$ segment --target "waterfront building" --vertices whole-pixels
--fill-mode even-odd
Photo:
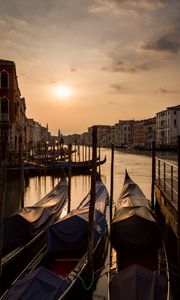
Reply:
[[[111,145],[111,126],[109,125],[97,125],[97,138],[98,146],[101,147],[110,147]],[[92,144],[92,135],[93,127],[89,127],[88,130],[88,135],[90,144]]]
[[[155,141],[156,125],[156,118],[154,117],[155,118],[144,119],[146,120],[135,121],[133,125],[133,147],[136,148],[151,148],[152,142],[154,139]]]
[[[27,143],[31,143],[36,144],[37,142],[48,141],[49,141],[50,137],[50,133],[48,131],[48,127],[44,127],[38,122],[31,118],[27,118],[26,121],[26,139]]]
[[[166,110],[161,111],[156,114],[156,140],[157,144],[162,145],[168,145],[173,144],[177,142],[177,136],[180,135],[180,105],[176,105],[178,106],[169,107],[168,106]]]
[[[25,120],[26,118],[25,113],[26,109],[25,98],[22,98],[18,83],[15,64],[13,61],[5,60],[0,59],[0,140],[2,141],[6,135],[6,142],[8,142],[9,147],[9,151],[15,156],[19,151],[20,145],[24,143],[26,134],[25,133]]]
[[[66,135],[62,135],[61,140],[62,141],[63,139],[63,143],[67,145],[70,144],[78,144],[81,142],[79,141],[84,141],[85,137],[85,134],[87,133],[85,133],[81,135],[79,134],[75,134],[64,136]]]
[[[131,146],[131,145],[133,141],[133,134],[132,136],[133,129],[133,125],[135,121],[133,120],[119,120],[119,121],[114,127],[114,143],[116,147],[126,147]]]

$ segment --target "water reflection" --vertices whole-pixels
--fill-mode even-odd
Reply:
[[[114,201],[118,198],[123,183],[125,170],[126,168],[133,180],[137,182],[140,186],[148,198],[150,198],[151,190],[151,157],[146,155],[141,155],[125,153],[119,150],[115,150],[114,155]],[[61,177],[45,176],[38,176],[34,177],[25,178],[24,185],[24,206],[31,206],[34,204],[47,194],[59,181]],[[8,179],[7,188],[5,208],[5,216],[9,215],[18,210],[21,206],[20,201],[20,197],[22,190],[20,187],[20,178],[17,176]],[[72,176],[71,181],[71,207],[72,209],[76,207],[89,191],[90,187],[90,175],[80,175],[78,176]],[[101,159],[103,159],[105,155],[107,159],[105,164],[100,167],[101,175],[102,179],[107,186],[107,187],[110,192],[110,184],[111,156],[111,150],[103,148],[101,150]]]

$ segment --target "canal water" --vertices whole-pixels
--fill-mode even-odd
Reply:
[[[19,210],[23,206],[30,206],[34,204],[49,192],[59,181],[61,177],[45,176],[38,176],[25,178],[24,183],[24,189],[22,189],[22,181],[17,176],[13,177],[8,177],[5,207],[5,217]],[[132,154],[127,153],[120,150],[114,150],[114,201],[116,200],[121,190],[124,178],[125,169],[127,169],[132,179],[138,183],[148,198],[150,198],[151,188],[151,159],[150,155]],[[90,175],[79,175],[77,176],[72,176],[71,181],[71,209],[75,208],[85,195],[86,195],[90,188]],[[100,167],[101,176],[103,181],[107,186],[108,190],[110,191],[111,163],[111,149],[101,148],[101,160],[106,156],[106,163]]]
[[[133,154],[125,152],[117,148],[114,152],[114,202],[119,197],[124,180],[125,170],[126,168],[131,178],[139,185],[149,200],[151,197],[151,167],[152,161],[150,153],[140,154]],[[60,179],[59,177],[45,176],[29,177],[25,179],[24,185],[23,200],[22,197],[22,185],[20,186],[20,180],[16,177],[8,178],[5,208],[5,217],[19,210],[23,204],[25,206],[30,206],[34,204],[44,196],[58,183]],[[72,176],[71,181],[71,209],[76,208],[77,206],[89,191],[91,181],[89,175],[80,175],[78,176]],[[100,167],[101,177],[110,192],[111,170],[111,149],[101,148],[101,160],[106,156],[106,163]],[[103,275],[98,283],[92,299],[108,299],[108,279],[107,275]],[[105,264],[106,268],[101,273],[105,274],[108,268],[109,261],[107,257]]]

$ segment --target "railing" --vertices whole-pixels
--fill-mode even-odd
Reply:
[[[157,157],[155,157],[156,167],[156,172],[155,176],[156,180],[157,183],[164,192],[168,194],[168,197],[172,200],[173,200],[177,199],[178,191],[178,166],[174,164]]]

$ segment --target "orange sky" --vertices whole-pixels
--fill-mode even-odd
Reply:
[[[44,126],[48,123],[50,131],[56,135],[59,128],[63,134],[85,132],[89,126],[96,124],[113,125],[121,119],[141,119],[155,116],[156,112],[166,109],[166,107],[180,104],[180,20],[179,16],[180,6],[180,0],[49,0],[30,1],[18,0],[0,0],[0,38],[1,42],[0,53],[0,58],[13,60],[16,64],[19,85],[22,95],[26,100],[27,116],[38,121]],[[71,88],[71,93],[65,97],[55,95],[55,90],[59,84]]]

